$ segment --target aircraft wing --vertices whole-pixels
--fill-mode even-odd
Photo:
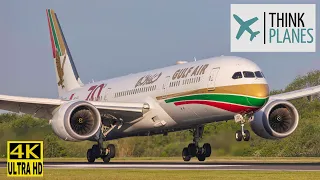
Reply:
[[[51,119],[53,115],[52,114],[54,110],[68,101],[58,99],[38,98],[24,97],[16,96],[0,95],[0,109],[9,111],[14,112],[22,113],[31,114],[39,118]],[[144,103],[136,103],[114,102],[106,102],[88,101],[92,104],[98,109],[101,114],[107,114],[117,118],[121,118],[125,121],[130,121],[137,118],[141,117],[149,108],[148,104]]]
[[[241,27],[239,28],[241,29],[239,29],[237,34],[236,37],[238,40],[244,32],[245,30],[245,28]]]
[[[245,22],[244,23],[246,27],[248,27],[252,25],[252,24],[258,20],[258,18],[256,17],[254,18],[253,18],[249,20],[248,20]]]
[[[320,93],[320,85],[318,86],[316,86],[303,89],[289,92],[273,95],[269,97],[269,100],[278,100],[276,99],[283,100],[290,100],[295,99],[312,95]]]

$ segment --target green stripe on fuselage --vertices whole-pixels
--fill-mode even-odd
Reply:
[[[49,16],[51,27],[52,32],[55,44],[56,47],[60,56],[61,56],[61,51],[59,45],[59,44],[56,33],[52,17],[50,10],[49,11]]]
[[[242,105],[247,106],[253,106],[260,107],[264,105],[268,98],[257,98],[244,96],[227,94],[197,94],[195,95],[185,96],[177,97],[165,100],[166,103],[176,102],[178,101],[197,100],[207,100],[230,103]]]

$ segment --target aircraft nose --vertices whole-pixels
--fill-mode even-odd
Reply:
[[[247,97],[248,102],[251,106],[260,107],[261,107],[267,102],[269,94],[269,89],[268,84],[255,84],[255,85],[250,87],[250,89],[247,89],[251,92],[250,94],[252,95]]]

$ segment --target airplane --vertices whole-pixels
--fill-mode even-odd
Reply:
[[[240,125],[239,130],[235,132],[235,140],[240,141],[249,141],[251,132],[243,127],[248,122],[254,133],[263,138],[270,139],[280,139],[289,136],[296,130],[299,120],[299,114],[296,108],[288,100],[309,96],[320,92],[320,85],[304,89],[270,96],[268,84],[260,68],[253,62],[244,58],[233,56],[225,56],[215,57],[189,62],[180,63],[167,67],[132,74],[87,84],[83,84],[78,73],[56,14],[51,8],[46,10],[52,48],[59,97],[55,99],[0,95],[0,109],[34,115],[35,117],[48,119],[55,134],[60,138],[66,141],[93,141],[97,143],[87,150],[87,160],[91,163],[100,158],[107,164],[116,154],[115,147],[112,143],[107,145],[105,141],[133,136],[149,136],[157,134],[165,135],[175,131],[190,130],[193,134],[193,141],[182,150],[182,159],[189,162],[192,157],[197,157],[199,161],[203,161],[211,155],[211,145],[205,142],[201,147],[199,142],[203,136],[204,126],[209,123],[233,120]]]
[[[240,17],[235,14],[233,14],[234,19],[240,24],[240,27],[236,36],[236,39],[239,39],[241,37],[245,30],[246,31],[249,33],[250,33],[250,41],[252,41],[256,36],[257,35],[261,32],[259,31],[253,32],[249,26],[250,26],[258,20],[258,18],[256,17],[251,19],[244,22]]]

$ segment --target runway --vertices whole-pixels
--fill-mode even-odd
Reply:
[[[174,170],[256,170],[279,171],[320,171],[320,163],[230,163],[226,162],[222,163],[202,162],[203,163],[195,162],[134,162],[111,162],[108,164],[101,163],[99,162],[91,164],[84,162],[44,162],[44,168],[74,169],[92,168],[115,169],[151,169]],[[6,162],[0,162],[0,168],[6,168]]]

